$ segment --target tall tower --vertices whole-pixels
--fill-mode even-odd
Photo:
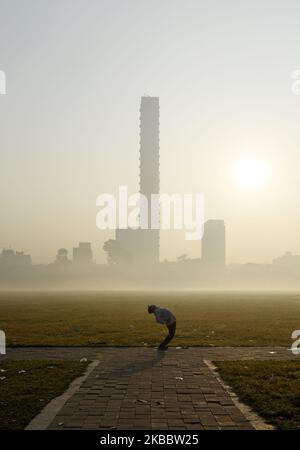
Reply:
[[[204,232],[202,240],[202,261],[209,264],[214,265],[221,266],[225,266],[225,225],[223,220],[207,220],[204,225]]]
[[[150,198],[150,194],[159,194],[159,97],[141,97],[140,118],[140,193]]]
[[[140,117],[140,193],[144,195],[148,201],[148,213],[147,211],[149,230],[142,230],[142,246],[141,250],[146,261],[151,262],[159,262],[159,229],[150,229],[151,223],[151,215],[154,222],[159,224],[159,208],[154,206],[151,208],[151,194],[159,194],[159,97],[153,97],[145,96],[141,98]],[[143,212],[141,205],[141,213]]]
[[[131,261],[140,264],[151,264],[159,262],[159,206],[151,206],[151,194],[159,194],[159,97],[142,97],[140,109],[140,192],[147,200],[147,208],[142,202],[140,206],[140,228],[136,229],[116,229],[116,240],[124,256],[124,260]],[[156,229],[151,229],[152,224],[156,224]],[[147,220],[146,225],[143,221],[142,216]]]

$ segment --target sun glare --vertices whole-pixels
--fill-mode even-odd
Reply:
[[[236,170],[235,172],[237,181],[240,187],[247,189],[257,189],[262,187],[266,183],[267,179],[267,171],[265,165],[262,160],[252,159],[240,159],[236,164]]]

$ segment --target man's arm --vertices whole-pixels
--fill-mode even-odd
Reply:
[[[160,312],[159,310],[157,321],[161,324],[166,324],[168,320],[169,316],[168,311],[164,309],[160,309]]]
[[[176,319],[174,315],[167,309],[163,309],[159,312],[161,313],[161,317],[162,323],[168,326],[169,325],[176,321]]]
[[[161,324],[165,324],[165,320],[163,316],[163,311],[161,310],[156,310],[155,313],[155,315],[157,323]]]

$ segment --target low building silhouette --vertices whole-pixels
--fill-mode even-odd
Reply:
[[[286,252],[281,256],[273,259],[273,265],[276,266],[285,268],[296,269],[300,269],[300,255],[296,255],[291,252]]]
[[[206,221],[204,225],[204,232],[202,240],[202,262],[206,264],[212,265],[225,266],[226,262],[225,249],[225,225],[223,220],[217,220],[211,219]]]
[[[78,246],[73,248],[73,263],[76,264],[89,264],[93,263],[93,255],[90,242],[80,242]]]
[[[68,258],[68,250],[64,248],[60,248],[57,253],[56,257],[55,264],[62,265],[69,264],[70,262],[70,260]]]
[[[143,229],[116,229],[116,241],[120,248],[120,262],[124,262],[148,264],[158,263],[159,236],[157,232],[159,230]]]
[[[30,266],[32,265],[32,261],[31,256],[26,254],[22,251],[16,251],[16,252],[12,249],[3,249],[1,254],[0,257],[0,264],[6,266],[12,266],[16,267],[21,266]]]

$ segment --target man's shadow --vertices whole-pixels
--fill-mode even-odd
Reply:
[[[98,373],[97,376],[98,379],[102,379],[126,377],[133,374],[153,367],[163,360],[165,356],[166,351],[157,351],[155,357],[149,360],[142,361],[132,362],[124,366],[119,367],[111,371],[107,371]]]

